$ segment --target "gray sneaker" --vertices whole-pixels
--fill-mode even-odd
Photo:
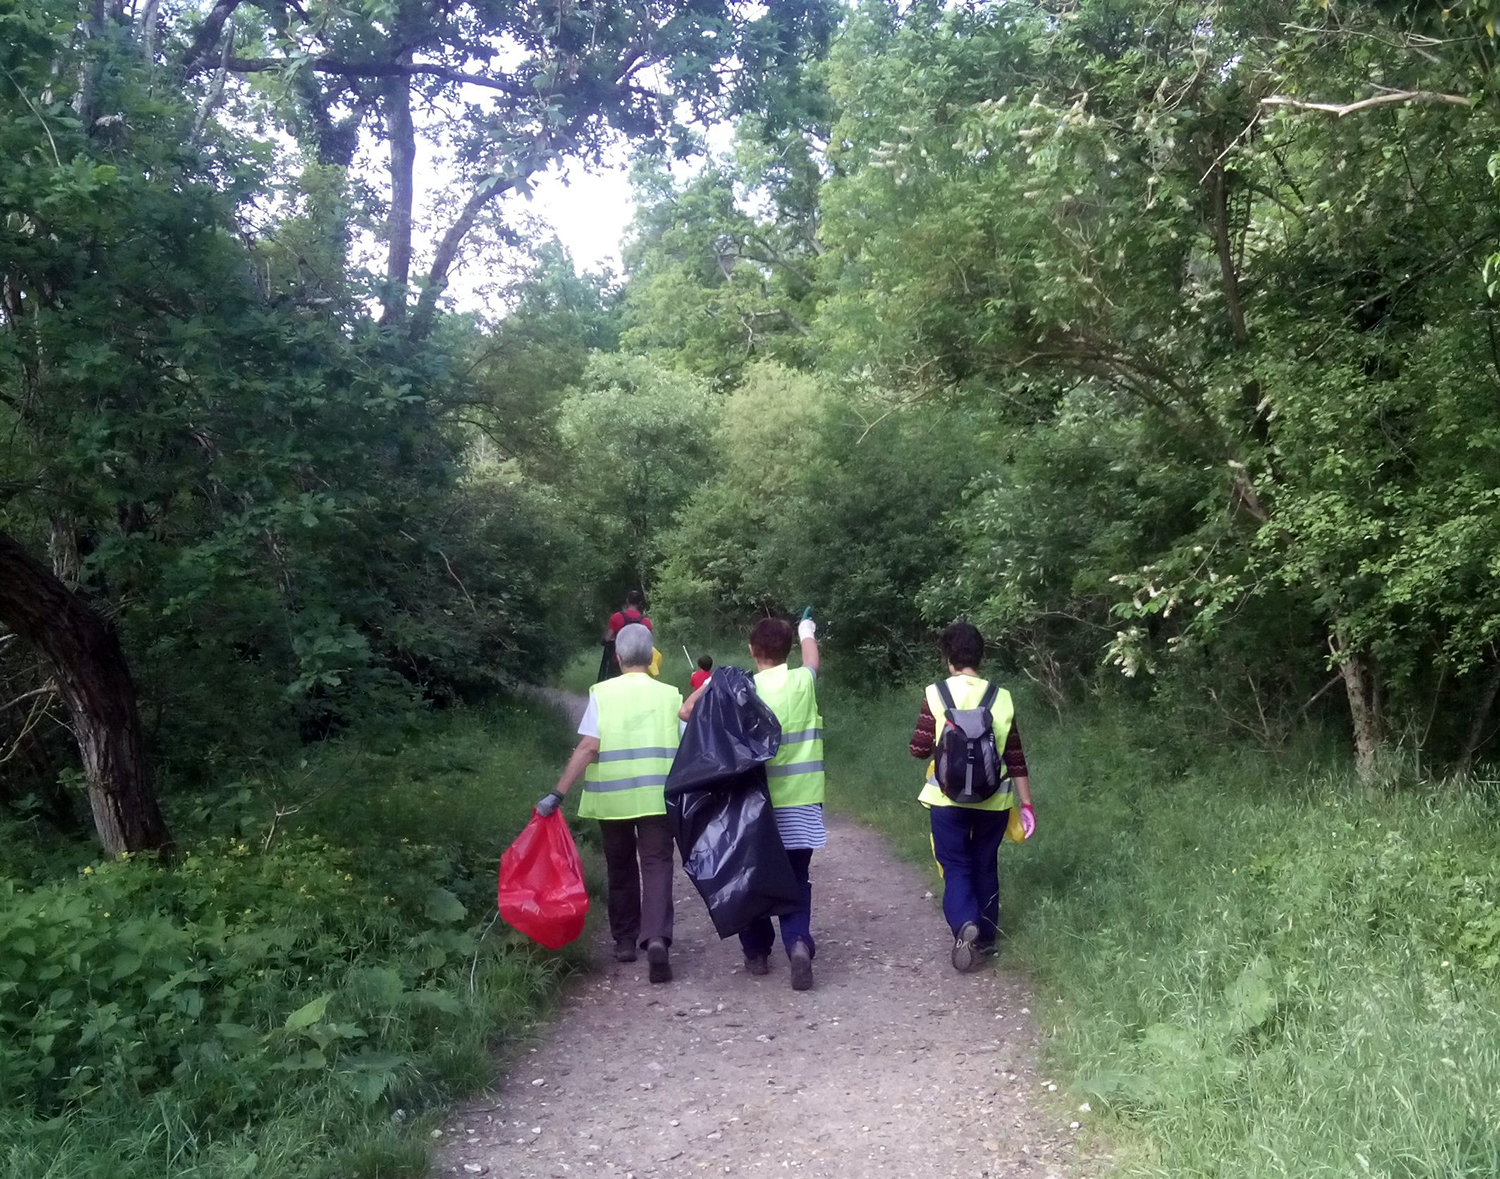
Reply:
[[[952,964],[958,972],[965,973],[971,970],[979,958],[975,943],[980,933],[976,923],[970,922],[961,927],[952,950]]]
[[[663,939],[655,938],[649,941],[646,948],[646,955],[649,966],[648,975],[649,981],[654,984],[670,982],[673,976],[669,960],[668,948]]]

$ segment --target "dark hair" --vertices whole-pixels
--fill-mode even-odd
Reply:
[[[713,666],[713,660],[711,656],[703,655],[696,661],[699,668],[705,671],[710,671]]]
[[[970,623],[961,621],[950,624],[942,634],[940,642],[941,648],[948,662],[952,667],[977,669],[981,664],[985,651],[984,639],[978,629]]]
[[[780,618],[769,617],[760,619],[753,627],[749,637],[751,652],[756,658],[778,662],[786,661],[796,635],[790,623]]]
[[[626,605],[640,608],[644,606],[644,597],[641,591],[637,589],[631,589],[626,596]]]

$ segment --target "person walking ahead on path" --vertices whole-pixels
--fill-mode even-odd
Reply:
[[[949,712],[989,707],[995,745],[1006,768],[993,767],[999,786],[991,796],[975,802],[954,801],[937,782],[935,763],[930,762],[919,800],[929,811],[933,851],[944,879],[943,911],[955,939],[951,960],[958,971],[969,971],[981,955],[992,954],[998,933],[999,907],[998,856],[1012,808],[1020,801],[1022,822],[1028,839],[1034,827],[1029,778],[1010,693],[979,677],[977,670],[984,656],[984,639],[972,624],[957,621],[944,631],[940,643],[951,673],[946,680],[928,687],[909,750],[917,758],[933,758]]]
[[[790,669],[786,662],[795,636],[791,624],[779,618],[765,618],[756,623],[749,637],[750,653],[758,669],[754,678],[757,694],[782,724],[780,752],[766,765],[770,796],[778,829],[803,895],[799,910],[780,917],[782,941],[788,955],[792,989],[807,990],[813,986],[812,961],[816,951],[810,928],[811,897],[810,862],[814,850],[827,845],[823,811],[825,787],[822,728],[815,688],[820,659],[813,620],[804,618],[795,632],[800,639],[802,666]],[[749,974],[767,975],[775,934],[770,917],[764,917],[739,935]],[[700,688],[685,701],[680,715],[687,720],[704,688]]]
[[[678,689],[650,678],[647,673],[653,650],[651,632],[643,625],[627,624],[614,640],[624,675],[595,684],[578,731],[581,738],[554,789],[535,808],[543,815],[551,814],[581,775],[586,779],[578,817],[598,819],[607,867],[609,923],[617,962],[635,961],[638,945],[646,950],[651,983],[668,982],[672,976],[669,958],[673,920],[673,843],[662,790],[679,743],[681,694]]]
[[[625,605],[611,615],[607,622],[603,639],[604,652],[599,675],[600,680],[621,675],[621,664],[617,656],[616,647],[618,633],[627,625],[641,624],[649,631],[653,630],[651,620],[644,614],[644,596],[640,590],[632,589],[627,593]]]

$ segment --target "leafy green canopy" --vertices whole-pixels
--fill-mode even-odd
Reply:
[[[847,435],[830,434],[789,507],[738,475],[695,496],[662,583],[697,611],[793,606],[791,564],[767,558],[805,538],[789,527],[816,479],[845,480],[857,499],[882,478],[919,489],[934,466],[971,483],[968,496],[943,495],[941,546],[891,584],[891,601],[933,623],[972,616],[1060,701],[1106,662],[1135,677],[1153,671],[1166,694],[1211,701],[1223,721],[1278,740],[1340,678],[1364,770],[1398,736],[1466,762],[1486,730],[1497,659],[1495,389],[1500,380],[1491,258],[1496,254],[1495,111],[1486,98],[1493,38],[1487,6],[1341,5],[1100,3],[858,7],[833,44],[822,116],[805,118],[800,143],[825,143],[811,172],[764,172],[728,161],[673,189],[648,186],[624,301],[628,338],[727,384],[757,381],[746,361],[770,356],[811,373],[807,404],[859,407],[877,388],[920,409],[890,418],[911,449],[890,448],[878,473],[855,471]],[[757,243],[807,243],[797,285]],[[822,539],[841,552],[878,513]],[[963,445],[918,440],[945,417]],[[850,585],[871,571],[864,556],[837,566]],[[783,431],[763,451],[798,447]]]

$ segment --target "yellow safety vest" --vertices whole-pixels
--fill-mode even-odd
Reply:
[[[814,673],[804,666],[794,669],[782,664],[758,672],[754,677],[758,696],[776,715],[782,726],[782,739],[778,753],[766,767],[772,805],[777,808],[823,803],[825,784],[822,718],[818,711]]]
[[[677,688],[651,679],[644,673],[632,672],[595,684],[590,690],[597,704],[600,751],[596,760],[587,767],[583,793],[578,812],[581,818],[624,819],[666,814],[663,788],[680,740],[678,712],[683,697]]]
[[[927,807],[961,806],[972,810],[1003,811],[1015,807],[1015,795],[1002,784],[1001,789],[989,798],[977,803],[956,803],[945,795],[935,779],[935,763],[929,760],[924,784],[918,800]],[[989,681],[967,675],[957,675],[947,679],[956,709],[977,708],[989,686]],[[1014,718],[1014,707],[1011,695],[1006,689],[999,689],[991,711],[993,731],[998,752],[1002,758]],[[926,688],[926,701],[935,721],[935,738],[941,738],[946,710],[934,684]]]

